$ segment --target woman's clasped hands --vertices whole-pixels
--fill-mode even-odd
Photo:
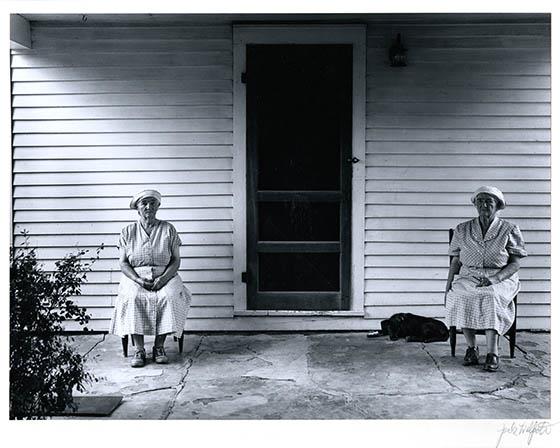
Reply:
[[[166,278],[163,276],[159,276],[152,280],[143,279],[138,283],[145,289],[151,291],[157,291],[164,287],[167,282]]]
[[[478,282],[477,287],[484,287],[492,285],[497,283],[500,281],[494,276],[482,276],[480,277],[474,277]]]

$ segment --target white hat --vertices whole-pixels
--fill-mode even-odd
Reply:
[[[471,197],[471,202],[475,205],[476,198],[479,194],[484,193],[494,196],[498,201],[498,210],[505,209],[506,203],[503,193],[497,188],[493,186],[482,186],[475,191]]]
[[[157,199],[160,204],[161,204],[161,194],[157,191],[152,189],[148,189],[140,192],[134,195],[130,202],[130,208],[132,209],[136,209],[138,201],[139,201],[144,198],[148,197],[152,197]]]

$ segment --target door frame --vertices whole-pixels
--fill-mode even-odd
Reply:
[[[246,85],[242,81],[242,74],[246,68],[246,44],[353,44],[352,91],[352,157],[357,157],[361,161],[352,165],[351,263],[350,312],[364,313],[364,284],[365,272],[364,268],[365,246],[365,188],[366,144],[365,139],[366,109],[366,25],[233,25],[233,270],[234,314],[241,315],[270,315],[273,311],[247,311],[247,286],[242,281],[242,273],[246,271],[247,261],[247,246],[246,223],[247,203],[246,184],[247,180],[246,159]],[[349,311],[333,311],[328,314],[345,314]],[[325,312],[307,312],[307,314],[324,314]]]

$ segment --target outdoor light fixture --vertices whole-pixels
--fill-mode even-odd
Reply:
[[[391,67],[403,67],[407,65],[407,58],[406,53],[408,50],[404,48],[401,42],[401,35],[402,34],[398,33],[396,39],[393,43],[389,49],[389,59]]]

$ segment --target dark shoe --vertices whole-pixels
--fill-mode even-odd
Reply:
[[[464,357],[463,364],[465,366],[476,365],[480,364],[479,363],[478,359],[479,355],[478,347],[468,347],[466,353]]]
[[[484,370],[490,372],[494,372],[498,370],[500,362],[499,361],[499,356],[493,353],[488,353],[486,357],[486,360],[484,366]]]
[[[131,362],[131,367],[144,367],[146,362],[146,353],[144,349],[138,349],[140,350],[136,350],[135,354]]]
[[[153,346],[153,360],[158,364],[166,364],[169,362],[168,357],[167,357],[163,346],[157,347]]]

